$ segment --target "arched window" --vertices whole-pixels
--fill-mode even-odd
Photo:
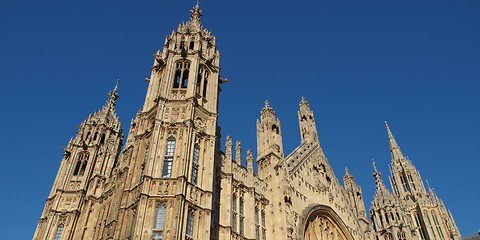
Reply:
[[[435,211],[431,211],[433,212],[431,214],[435,225],[438,233],[441,239],[444,239],[444,237],[442,229],[435,213]]]
[[[148,156],[148,152],[149,150],[148,145],[145,150],[144,159],[144,160],[141,166],[141,170],[140,181],[141,183],[144,179],[144,174],[145,166]]]
[[[274,123],[272,126],[272,131],[273,131],[277,134],[279,134],[279,129]]]
[[[173,86],[173,88],[179,88],[179,87],[183,88],[187,88],[188,83],[188,79],[190,64],[190,62],[186,61],[177,61],[176,64],[176,68]]]
[[[103,132],[101,135],[100,143],[103,144],[104,144],[105,140],[105,135]]]
[[[206,98],[209,72],[205,67],[201,66],[200,66],[197,77],[196,87],[196,91],[197,95],[201,96],[205,98]]]
[[[83,176],[85,172],[87,164],[87,161],[83,161],[82,166],[79,173],[80,176]]]
[[[204,67],[200,67],[198,72],[196,85],[196,91],[197,95],[201,95],[199,94],[203,91],[201,90],[203,78],[205,70]]]
[[[57,228],[57,229],[54,240],[60,240],[64,229],[64,224],[62,223],[60,223]]]
[[[175,146],[175,138],[171,137],[167,140],[166,152],[165,154],[163,167],[162,172],[162,177],[171,177],[172,166],[174,154]]]
[[[198,146],[196,146],[194,147],[193,156],[191,178],[191,183],[195,185],[197,184],[198,178],[199,160],[199,153],[200,151]]]
[[[259,211],[258,207],[255,207],[254,213],[255,225],[255,237],[256,235],[255,239],[257,240],[260,240],[260,226],[259,215]]]
[[[237,227],[236,229],[237,222],[236,224],[237,216],[237,207],[236,209],[237,203],[237,199],[236,195],[233,195],[232,198],[232,211],[231,228],[233,232],[237,232]]]
[[[194,210],[190,209],[188,212],[187,217],[186,234],[187,235],[191,237],[193,236],[193,232],[194,218]]]
[[[84,152],[83,152],[78,155],[78,157],[77,162],[75,166],[75,168],[73,174],[75,176],[80,175],[78,176],[83,176],[85,172],[88,162],[88,153]]]
[[[392,237],[390,233],[385,233],[384,237],[385,239],[386,240],[392,240]]]
[[[165,219],[166,209],[164,204],[159,204],[156,210],[155,220],[153,228],[153,233],[152,240],[160,240],[163,238],[163,234]]]
[[[244,218],[245,220],[244,211],[244,199],[242,198],[240,198],[239,205],[239,234],[243,236],[244,234]]]
[[[203,97],[205,98],[207,97],[207,93],[208,79],[209,74],[208,71],[205,71],[204,77],[203,80]]]
[[[76,164],[73,175],[75,176],[79,174],[78,173],[80,169],[82,163],[80,159],[78,159]]]

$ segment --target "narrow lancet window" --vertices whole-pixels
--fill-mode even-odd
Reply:
[[[64,229],[64,225],[62,222],[57,228],[57,229],[54,240],[60,240]]]
[[[189,210],[187,216],[186,234],[186,235],[192,237],[193,235],[194,216],[194,212],[193,210]]]
[[[232,212],[231,227],[233,232],[237,232],[236,226],[237,212],[236,203],[237,205],[237,199],[236,195],[233,195],[232,198]]]
[[[77,162],[75,166],[75,168],[73,174],[75,176],[80,175],[78,176],[83,176],[85,172],[87,166],[88,160],[88,153],[84,152],[83,152],[78,155],[78,157]]]
[[[156,210],[155,221],[154,223],[153,230],[152,240],[159,240],[163,239],[163,234],[165,219],[166,209],[164,204],[159,204]]]
[[[200,151],[198,146],[195,146],[194,149],[193,156],[192,167],[191,180],[192,184],[196,185],[198,180],[199,159],[199,153]]]
[[[173,88],[179,88],[179,87],[183,88],[187,88],[189,75],[190,62],[186,61],[177,61],[176,63],[176,67],[174,79],[173,84]]]
[[[174,154],[175,146],[175,138],[172,137],[167,140],[167,144],[163,167],[162,173],[162,177],[171,177],[172,167]]]

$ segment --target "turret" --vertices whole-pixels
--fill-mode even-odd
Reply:
[[[302,143],[306,141],[313,142],[317,141],[318,139],[317,131],[313,112],[310,108],[309,104],[302,95],[301,101],[299,105],[300,108],[298,112],[299,124],[301,136],[301,141]]]
[[[355,210],[355,212],[357,219],[367,219],[364,202],[363,199],[362,191],[360,186],[356,184],[354,176],[349,172],[348,168],[345,168],[345,174],[343,178],[345,189],[348,195],[350,203]]]
[[[257,157],[261,158],[271,153],[278,155],[279,157],[283,157],[283,151],[282,136],[281,131],[280,122],[278,118],[276,118],[275,112],[272,107],[271,108],[267,99],[264,108],[260,111],[261,118],[257,122]]]

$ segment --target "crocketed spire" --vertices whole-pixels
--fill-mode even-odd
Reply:
[[[404,157],[401,151],[399,146],[396,141],[386,121],[385,122],[387,131],[390,147],[392,157],[392,161],[399,161],[403,159]]]

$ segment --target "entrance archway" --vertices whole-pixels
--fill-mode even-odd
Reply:
[[[303,211],[301,219],[301,223],[298,230],[300,240],[353,240],[353,237],[351,236],[342,220],[339,217],[330,207],[322,205],[316,205],[308,208]]]

